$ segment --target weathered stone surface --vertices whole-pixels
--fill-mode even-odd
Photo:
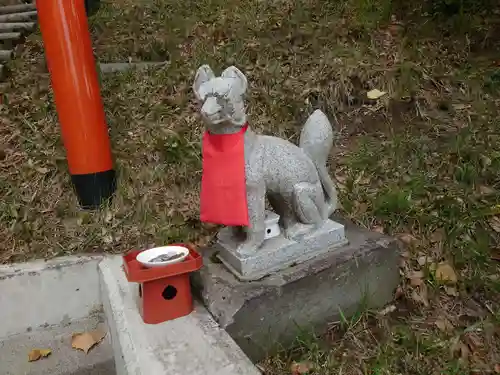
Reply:
[[[257,280],[271,273],[288,267],[296,263],[300,263],[308,260],[316,256],[323,254],[347,243],[344,231],[344,225],[327,219],[319,229],[305,235],[299,240],[288,239],[281,234],[275,237],[266,240],[258,251],[249,255],[245,254],[241,255],[238,251],[239,242],[237,238],[234,238],[234,232],[229,228],[224,228],[219,232],[218,241],[220,245],[220,249],[218,257],[240,280],[247,281]]]
[[[239,280],[221,264],[217,261],[216,254],[218,250],[216,246],[205,251],[205,265],[193,280],[194,288],[201,297],[205,305],[219,323],[235,340],[251,359],[258,360],[281,345],[291,345],[299,333],[324,330],[330,322],[338,320],[340,312],[347,317],[361,307],[377,308],[392,300],[394,290],[399,281],[399,247],[395,240],[377,233],[367,231],[350,223],[343,222],[349,243],[327,254],[285,269],[258,281],[244,282]]]

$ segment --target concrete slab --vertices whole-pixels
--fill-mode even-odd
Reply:
[[[257,361],[280,347],[288,347],[302,332],[323,331],[330,322],[338,320],[340,315],[350,316],[360,307],[379,307],[392,300],[394,290],[399,281],[399,247],[395,240],[377,233],[370,232],[339,218],[334,219],[344,224],[349,244],[336,249],[325,255],[288,268],[270,275],[258,281],[246,282],[238,280],[226,267],[216,260],[217,246],[203,251],[205,265],[193,280],[194,286],[207,308],[252,360]]]
[[[0,339],[0,375],[115,375],[113,352],[109,333],[99,345],[95,347],[87,354],[76,350],[71,347],[72,333],[92,330],[100,326],[106,331],[103,316],[96,315],[61,326],[51,326],[30,331]],[[28,362],[28,353],[35,348],[52,350],[52,354],[48,357],[35,362]]]
[[[257,375],[261,374],[225,331],[221,329],[204,307],[198,303],[193,313],[185,317],[155,325],[144,324],[137,308],[138,285],[127,282],[122,267],[122,259],[118,257],[110,257],[99,263],[104,307],[109,324],[115,356],[117,374],[150,375],[160,375],[164,374],[175,375]]]
[[[101,310],[101,302],[97,264],[103,258],[98,256],[74,256],[53,259],[48,261],[42,260],[27,263],[7,265],[0,265],[0,338],[26,331],[28,329],[35,329],[42,325],[55,325],[85,318],[94,312]]]

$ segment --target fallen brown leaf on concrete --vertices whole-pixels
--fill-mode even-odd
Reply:
[[[48,357],[52,352],[50,349],[32,349],[28,354],[28,361],[31,362],[36,361],[42,358]]]
[[[72,347],[76,349],[84,351],[86,354],[96,345],[101,342],[106,335],[104,331],[97,329],[97,330],[86,332],[73,334],[72,339]]]
[[[314,369],[314,367],[312,363],[308,361],[303,362],[293,363],[291,367],[291,374],[294,375],[302,375],[306,374]]]
[[[438,281],[445,282],[456,283],[457,281],[457,276],[455,272],[455,271],[451,265],[445,262],[443,262],[438,265],[436,269],[436,278]]]

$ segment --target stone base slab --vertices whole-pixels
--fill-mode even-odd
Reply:
[[[201,298],[207,308],[219,323],[225,329],[252,360],[257,361],[280,347],[286,347],[293,343],[297,336],[306,332],[323,332],[332,321],[337,321],[341,315],[348,317],[361,308],[379,308],[392,300],[394,291],[399,282],[399,259],[400,251],[397,241],[389,237],[363,229],[350,223],[343,222],[348,243],[331,252],[299,264],[291,266],[257,281],[241,281],[218,260],[217,255],[221,248],[217,245],[204,250],[204,266],[193,278],[194,289]]]
[[[239,279],[243,281],[251,281],[260,279],[272,273],[288,267],[308,260],[319,255],[329,252],[338,247],[346,244],[347,240],[344,233],[344,225],[328,219],[321,227],[305,235],[299,240],[295,241],[286,238],[281,234],[275,237],[268,239],[264,242],[263,246],[250,256],[240,255],[237,251],[237,247],[240,242],[234,238],[231,228],[224,228],[219,232],[218,239],[220,250],[217,256],[221,261]]]

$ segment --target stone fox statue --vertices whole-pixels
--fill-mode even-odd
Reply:
[[[317,110],[309,116],[301,132],[299,146],[277,137],[256,134],[248,126],[243,98],[247,88],[247,78],[237,67],[229,67],[217,78],[209,66],[203,65],[198,69],[193,86],[193,90],[197,99],[201,104],[201,115],[210,134],[234,134],[246,129],[243,134],[246,187],[249,225],[243,229],[247,234],[237,249],[240,254],[251,254],[261,246],[265,237],[265,204],[266,196],[274,211],[280,216],[280,225],[286,238],[296,240],[320,227],[337,208],[337,195],[335,186],[327,171],[326,164],[328,156],[333,144],[333,132],[331,124],[324,113]]]

